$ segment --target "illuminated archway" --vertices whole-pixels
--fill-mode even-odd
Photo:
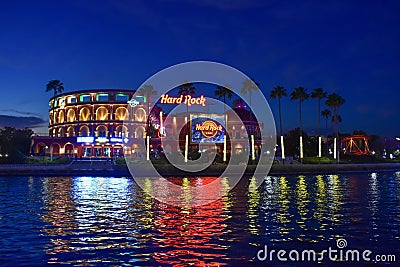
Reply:
[[[91,114],[89,109],[85,107],[83,107],[80,111],[79,115],[80,119],[80,121],[89,121],[90,119]]]
[[[70,126],[69,128],[68,126],[67,133],[69,137],[75,136],[75,132],[74,127]]]
[[[128,120],[129,116],[128,110],[124,107],[118,107],[115,112],[115,119],[118,120]]]
[[[69,109],[67,113],[67,122],[74,122],[76,120],[75,111],[73,109]]]
[[[135,137],[136,138],[144,138],[145,132],[145,128],[142,126],[138,126],[135,130],[134,138]]]
[[[128,135],[128,128],[124,125],[119,125],[118,127],[117,125],[115,132],[116,132],[116,136],[121,137],[127,137]]]
[[[102,120],[100,121],[108,120],[108,110],[104,107],[99,107],[98,109],[97,107],[96,114],[96,120]]]
[[[62,110],[60,110],[58,116],[58,123],[63,123],[64,121],[64,111]]]
[[[139,122],[145,122],[146,120],[146,111],[142,108],[138,108],[135,113],[135,120]]]

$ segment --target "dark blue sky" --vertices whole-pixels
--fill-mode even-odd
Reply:
[[[400,136],[399,103],[400,65],[400,1],[288,1],[186,0],[133,1],[129,0],[100,1],[16,1],[2,2],[0,10],[0,86],[2,94],[0,101],[0,115],[35,116],[47,120],[48,108],[47,102],[51,94],[44,92],[46,83],[52,79],[61,79],[64,83],[67,91],[91,88],[135,88],[150,76],[163,68],[182,62],[196,60],[208,60],[221,62],[237,68],[255,79],[267,97],[274,86],[281,85],[290,90],[301,85],[311,91],[318,87],[341,94],[347,101],[340,111],[343,121],[340,125],[342,132],[351,132],[355,129],[362,129],[371,134]],[[286,130],[296,127],[298,123],[297,104],[286,98],[283,102],[283,123]],[[304,102],[304,126],[310,129],[316,127],[317,116],[315,99]],[[270,100],[271,108],[276,112],[276,100]]]

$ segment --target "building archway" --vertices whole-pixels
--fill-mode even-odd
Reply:
[[[139,126],[135,129],[135,133],[134,138],[144,138],[145,132],[145,128],[143,126]]]
[[[74,154],[74,145],[71,143],[66,143],[64,147],[65,155],[73,156]]]
[[[90,135],[90,132],[88,126],[84,125],[80,127],[79,132],[79,136],[81,136],[85,137]]]
[[[39,155],[43,155],[44,156],[46,152],[46,145],[43,143],[42,142],[38,143],[35,147],[35,154]]]
[[[101,137],[106,137],[108,134],[108,130],[106,126],[104,125],[99,125],[98,127],[97,125],[96,132],[96,136]]]
[[[103,106],[98,108],[97,107],[96,114],[96,120],[102,120],[100,121],[108,120],[108,110],[104,107]]]
[[[115,111],[115,119],[118,120],[127,120],[129,119],[129,115],[128,110],[124,107],[118,107]]]
[[[75,111],[74,109],[69,109],[67,113],[67,122],[74,122],[76,120]]]
[[[145,122],[146,120],[146,111],[142,108],[138,108],[135,112],[135,120],[139,122]]]
[[[80,119],[78,120],[83,121],[90,121],[90,117],[91,115],[90,111],[87,107],[83,107],[80,111],[79,115]]]
[[[121,137],[128,137],[128,128],[124,125],[120,125],[118,126],[117,126],[115,131],[116,135],[114,136]]]
[[[60,110],[58,116],[58,123],[63,123],[64,121],[64,111],[62,110]]]
[[[53,155],[55,156],[59,156],[60,154],[60,150],[61,146],[57,143],[53,143]]]
[[[75,136],[75,131],[73,126],[69,126],[67,130],[67,133],[68,137],[72,137]]]

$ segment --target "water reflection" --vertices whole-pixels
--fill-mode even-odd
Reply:
[[[229,246],[222,246],[216,242],[216,237],[229,231],[224,221],[228,218],[229,208],[232,204],[227,196],[206,206],[193,208],[186,206],[180,208],[154,201],[149,195],[143,193],[132,180],[125,178],[78,177],[72,178],[45,179],[43,183],[46,212],[42,216],[42,220],[50,224],[42,230],[51,238],[51,245],[47,246],[46,251],[49,255],[58,255],[49,257],[48,263],[83,263],[87,265],[95,265],[101,261],[115,262],[114,253],[120,257],[126,257],[140,261],[168,264],[220,265],[219,258],[228,258],[224,252]],[[228,183],[222,177],[216,184],[215,190],[226,190]],[[196,178],[182,178],[183,187],[188,187],[192,183],[197,183]],[[150,178],[146,184],[150,187],[158,188]],[[71,255],[78,253],[82,257],[71,259]],[[186,195],[182,201],[190,201],[190,195]]]
[[[0,178],[0,226],[10,234],[0,234],[4,246],[0,247],[0,256],[21,252],[25,259],[7,263],[11,265],[27,264],[27,258],[36,262],[92,266],[103,265],[141,265],[152,266],[167,265],[188,266],[246,264],[255,257],[255,251],[265,244],[288,249],[303,247],[322,249],[333,245],[337,237],[344,237],[353,248],[381,250],[398,254],[400,218],[400,173],[371,172],[335,175],[321,175],[266,177],[264,183],[257,189],[254,178],[244,179],[234,190],[208,205],[193,208],[188,205],[177,207],[155,201],[141,189],[129,178],[79,177],[48,177],[44,178],[26,177],[5,180]],[[215,191],[226,192],[230,185],[225,178],[207,177],[202,178],[177,177],[169,179],[181,184],[184,188],[213,181]],[[153,190],[163,190],[162,185],[149,178],[144,184]],[[189,189],[181,199],[182,203],[190,203],[192,196]],[[204,192],[205,197],[211,192]]]

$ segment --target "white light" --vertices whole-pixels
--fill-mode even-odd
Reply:
[[[146,143],[147,148],[146,153],[146,159],[149,160],[150,160],[150,136],[147,136],[146,139],[147,142]]]
[[[301,135],[300,138],[300,158],[303,158],[303,139]]]
[[[184,162],[188,162],[188,144],[189,140],[188,139],[188,135],[186,135],[185,138],[185,157]]]
[[[320,135],[318,139],[319,141],[319,146],[318,157],[322,157],[322,138]]]
[[[224,136],[223,151],[223,161],[225,162],[227,159],[227,148],[226,139],[226,135]]]
[[[255,160],[255,148],[254,135],[251,135],[251,139],[252,153],[252,160]]]
[[[281,149],[282,159],[285,159],[285,153],[284,142],[284,138],[285,137],[281,136]]]
[[[97,139],[96,137],[96,142],[102,143],[109,142],[109,139],[106,137],[98,137]]]
[[[336,138],[334,138],[334,159],[338,158],[337,157],[337,149]]]
[[[77,137],[77,143],[93,143],[94,141],[94,137]]]

